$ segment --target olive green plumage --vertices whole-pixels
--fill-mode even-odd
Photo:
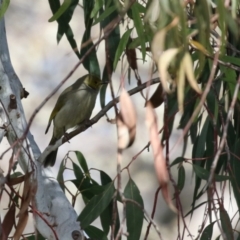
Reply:
[[[101,80],[97,77],[93,75],[85,75],[77,80],[76,82],[67,88],[61,93],[51,114],[49,120],[47,128],[45,133],[47,133],[52,121],[54,125],[52,138],[49,145],[54,145],[65,133],[69,129],[75,127],[90,118],[93,109],[95,105],[97,95],[99,91],[101,84]],[[51,166],[55,164],[57,153],[57,149],[48,154],[44,161],[44,167]]]

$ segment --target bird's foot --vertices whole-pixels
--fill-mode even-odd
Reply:
[[[91,127],[93,124],[91,120],[89,119],[84,121],[84,125],[87,127]]]
[[[66,131],[64,134],[64,138],[63,141],[65,141],[69,143],[70,143],[69,139],[69,135]]]

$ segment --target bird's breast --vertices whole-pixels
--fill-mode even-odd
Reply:
[[[89,88],[90,89],[80,89],[77,91],[73,92],[65,104],[60,110],[56,116],[54,120],[54,126],[57,128],[63,128],[66,130],[65,131],[76,126],[77,125],[90,118],[91,114],[95,104],[97,93],[97,91],[95,91]]]

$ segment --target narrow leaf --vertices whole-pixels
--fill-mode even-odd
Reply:
[[[79,151],[75,151],[75,153],[79,163],[83,170],[85,174],[89,174],[89,169],[85,158],[81,152]]]
[[[121,38],[120,42],[119,42],[115,56],[113,65],[113,69],[115,70],[118,62],[123,52],[125,51],[129,38],[132,31],[132,29],[128,29],[123,35]]]
[[[170,78],[170,76],[168,72],[168,69],[171,62],[177,54],[179,51],[179,49],[177,48],[172,48],[167,50],[161,54],[158,60],[158,68],[159,72],[160,80],[164,89],[167,93],[169,93],[171,92],[168,86],[168,82]]]
[[[230,219],[228,214],[226,210],[222,207],[220,207],[220,217],[222,228],[226,236],[226,239],[231,240],[235,239],[234,238],[233,231]]]
[[[133,203],[127,201],[126,210],[127,229],[128,235],[128,240],[140,239],[143,222],[144,215],[142,209],[141,209]],[[125,198],[134,200],[138,203],[143,207],[143,201],[138,188],[134,181],[130,178],[124,190],[124,194]]]
[[[143,61],[145,60],[146,54],[146,49],[144,35],[144,30],[143,32],[144,27],[142,21],[140,17],[140,12],[139,14],[138,8],[135,2],[132,6],[131,10],[132,10],[134,25],[136,29],[138,35],[141,39],[141,49]]]
[[[206,227],[202,233],[200,240],[207,240],[212,239],[213,227],[216,221],[213,222]]]
[[[104,232],[101,230],[95,227],[90,225],[91,226],[89,226],[84,229],[84,233],[85,231],[87,235],[92,239],[96,239],[107,240],[107,238]]]
[[[2,238],[4,240],[6,239],[7,240],[11,231],[12,228],[15,222],[15,216],[16,208],[14,203],[12,203],[11,206],[7,212],[3,220],[2,226],[1,227],[3,235]]]
[[[62,161],[60,165],[57,177],[57,180],[60,186],[65,193],[65,188],[63,175],[64,169],[65,171],[64,161]]]
[[[194,172],[195,172],[198,177],[204,180],[208,180],[209,178],[210,172],[203,168],[199,166],[194,164],[193,167]],[[214,176],[214,180],[217,182],[226,181],[226,180],[230,180],[232,178],[229,176],[219,175],[215,174]]]
[[[177,185],[180,192],[183,188],[185,183],[185,170],[183,166],[180,166],[178,173],[178,180]]]
[[[129,95],[125,89],[123,87],[120,97],[119,101],[120,103],[120,113],[119,117],[117,121],[118,129],[118,144],[119,149],[124,149],[130,147],[133,143],[135,139],[136,131],[136,113],[135,108]]]
[[[164,100],[163,95],[163,91],[162,84],[160,83],[155,91],[149,100],[149,101],[152,105],[153,108],[157,108],[158,107],[162,104]]]
[[[111,201],[115,191],[114,188],[113,183],[109,183],[109,184],[105,186],[105,190],[106,189],[102,194],[94,196],[85,207],[79,216],[77,220],[80,221],[81,227],[81,228],[85,229],[87,227],[104,211]]]
[[[71,0],[64,0],[63,4],[62,4],[55,14],[47,21],[52,22],[56,20],[67,10],[71,3]]]

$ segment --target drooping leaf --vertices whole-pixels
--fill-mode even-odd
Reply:
[[[113,69],[116,70],[117,62],[118,64],[119,59],[124,51],[125,51],[130,35],[132,31],[132,29],[128,29],[123,35],[124,36],[122,36],[117,49],[115,56],[113,65]]]
[[[85,158],[81,152],[79,151],[75,151],[75,152],[78,162],[82,168],[85,174],[89,174],[89,171],[86,159]]]
[[[96,24],[103,21],[104,20],[117,10],[116,6],[114,5],[112,6],[111,6],[101,13],[101,15],[96,19],[95,20],[93,24],[93,25],[97,25]]]
[[[220,215],[221,225],[223,230],[225,234],[227,239],[230,240],[234,240],[233,230],[232,227],[230,219],[228,214],[226,210],[222,207],[220,207]]]
[[[128,236],[128,240],[140,239],[144,215],[142,209],[135,205],[131,202],[127,202],[126,205],[126,212],[127,230],[129,235]],[[128,199],[132,199],[138,203],[143,207],[143,201],[138,188],[134,181],[130,178],[124,190],[124,197]]]
[[[157,88],[153,94],[150,98],[149,100],[153,107],[153,108],[157,108],[158,107],[162,104],[164,100],[163,95],[163,89],[161,83],[160,83]]]
[[[104,84],[104,86],[103,84],[100,90],[100,102],[101,108],[104,108],[105,106],[106,90],[107,91],[108,84]],[[109,81],[108,77],[107,68],[105,67],[103,72],[102,79],[103,82],[107,82]]]
[[[92,225],[89,226],[84,229],[84,233],[85,231],[86,233],[91,239],[95,239],[108,240],[106,234],[101,230],[94,226],[90,226]]]
[[[174,166],[175,165],[183,162],[186,160],[182,157],[179,157],[175,159],[170,165],[170,167]]]
[[[65,169],[64,161],[61,162],[58,172],[57,179],[57,180],[59,184],[63,191],[64,193],[65,191],[65,187],[64,182],[63,173]]]
[[[73,32],[69,24],[70,21],[72,17],[73,13],[75,9],[78,4],[79,0],[72,0],[70,6],[64,12],[57,20],[58,24],[57,39],[58,44],[65,33],[66,36],[68,41],[77,57],[80,58],[80,53],[79,55],[78,49],[74,36]],[[57,12],[60,7],[60,1],[58,0],[49,0],[49,4],[52,12],[54,14]]]
[[[112,217],[113,205],[112,200],[110,203],[102,213],[100,216],[101,224],[105,234],[107,235],[109,231],[109,229],[112,223]],[[100,176],[102,185],[106,185],[112,182],[112,180],[104,171],[100,171]],[[117,211],[117,209],[114,210]]]
[[[94,6],[90,15],[91,18],[94,18],[97,14],[103,5],[103,0],[96,0],[94,4]]]
[[[138,36],[141,37],[141,50],[143,61],[145,61],[146,53],[145,39],[143,38],[144,34],[144,30],[143,23],[140,17],[140,12],[139,14],[138,8],[136,4],[137,3],[134,3],[131,8],[133,16],[134,25],[136,29]]]
[[[71,3],[71,0],[64,0],[64,2],[62,4],[54,14],[54,15],[47,21],[52,22],[56,20],[67,10]]]
[[[95,48],[91,37],[91,31],[93,20],[91,17],[91,13],[94,7],[94,1],[92,1],[84,0],[83,3],[84,15],[85,27],[86,29],[83,36],[80,51],[80,55],[81,59],[84,55],[85,58],[83,62],[83,65],[86,70],[90,73],[95,75],[100,78],[100,69]]]
[[[213,228],[216,221],[215,221],[211,223],[204,229],[204,231],[202,233],[200,240],[205,240],[212,239]]]
[[[196,165],[193,165],[193,167],[194,171],[199,178],[207,181],[208,180],[209,180],[210,173],[209,171],[205,169],[200,166]],[[227,181],[225,180],[230,180],[231,178],[230,176],[220,175],[216,175],[215,173],[214,178],[214,179],[216,182]]]
[[[183,166],[183,165],[181,166],[180,167],[178,171],[178,179],[177,186],[180,192],[183,188],[185,183],[185,170]]]
[[[105,190],[102,194],[94,196],[88,203],[80,214],[77,220],[80,221],[81,227],[84,229],[90,225],[96,218],[100,216],[100,215],[106,208],[109,204],[113,197],[114,191],[115,193],[114,187],[112,183],[109,183],[109,184],[105,186]]]
[[[13,203],[12,203],[3,220],[1,228],[2,230],[2,239],[8,239],[10,233],[12,228],[15,223],[15,219],[16,205]]]
[[[118,141],[118,149],[124,149],[130,147],[133,143],[135,139],[136,131],[136,122],[137,120],[135,108],[132,102],[132,100],[126,90],[123,88],[121,92],[121,94],[119,98],[120,108],[120,113],[117,119],[117,123]]]

